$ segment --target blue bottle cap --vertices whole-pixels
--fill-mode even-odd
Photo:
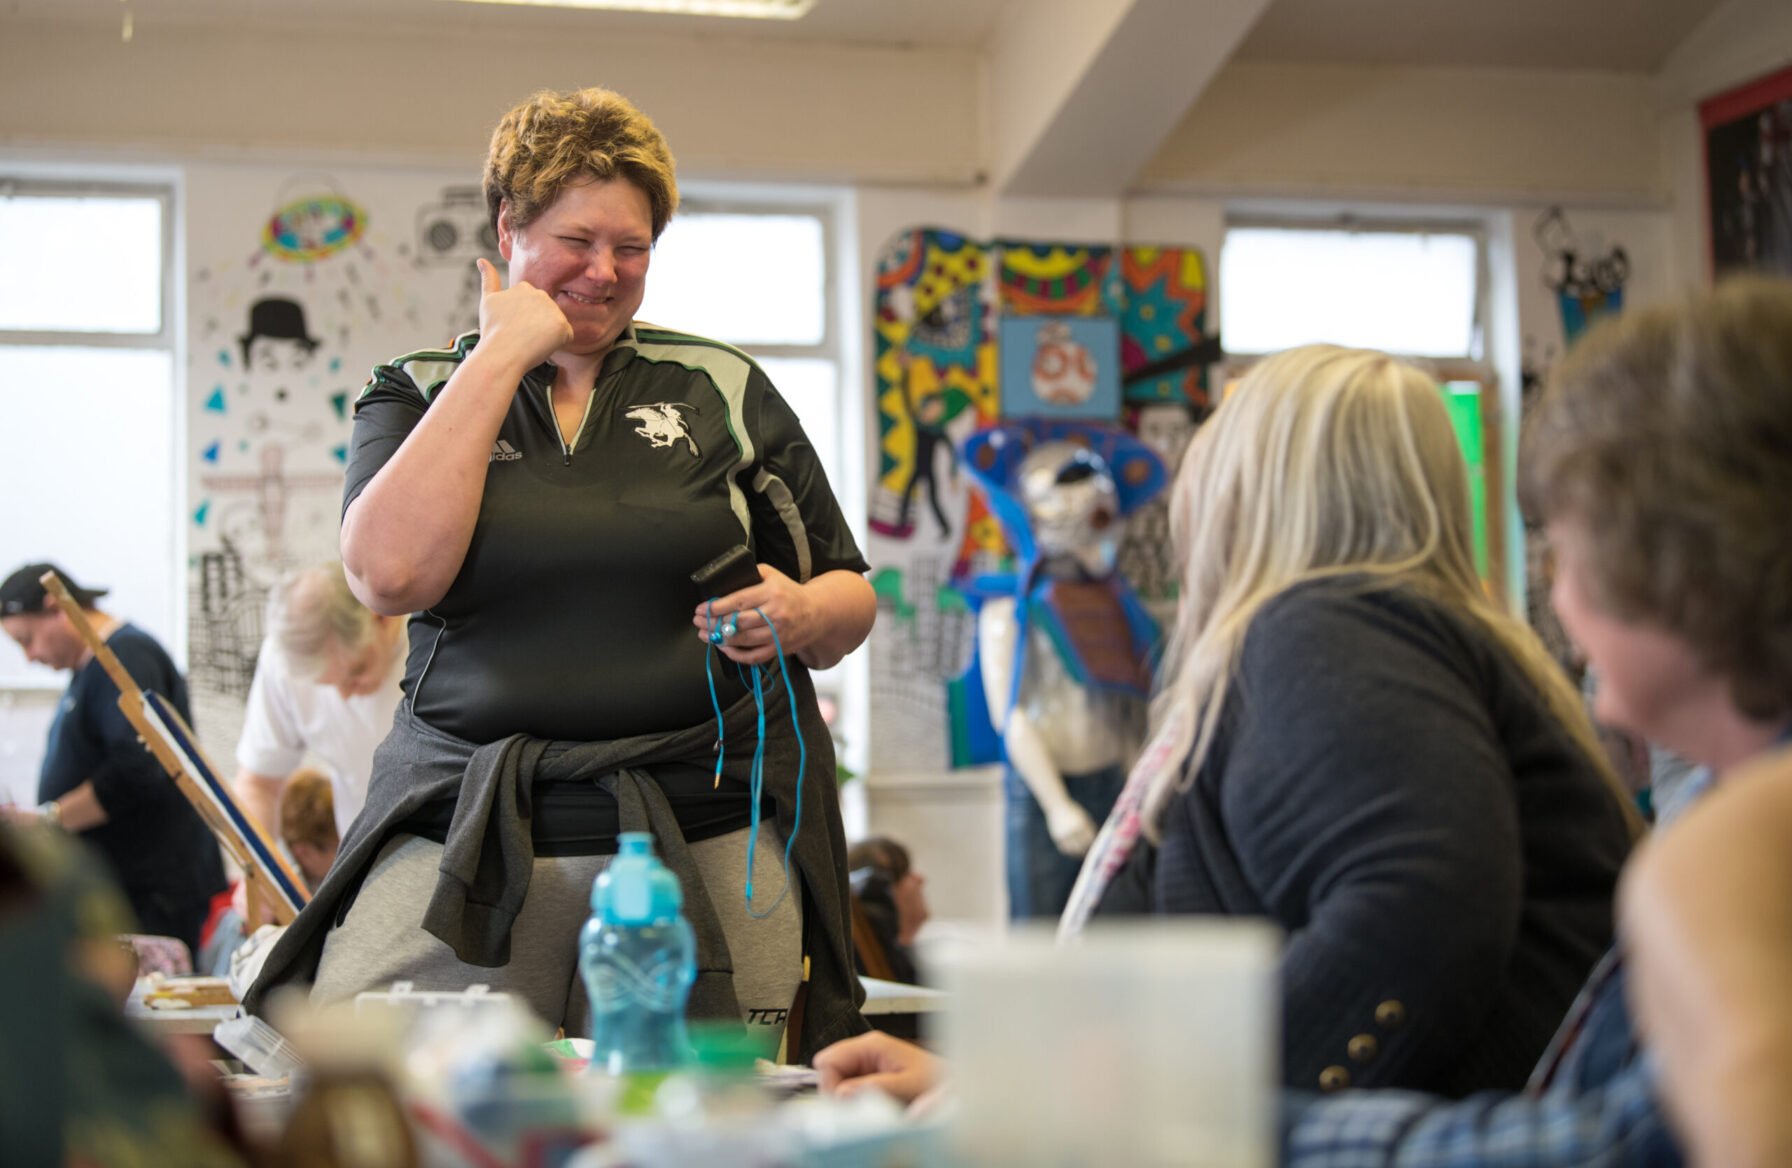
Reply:
[[[678,917],[682,907],[682,890],[677,876],[666,868],[654,852],[652,834],[643,832],[625,832],[618,836],[619,850],[614,859],[594,880],[590,900],[593,915],[608,923],[634,925],[666,923]]]

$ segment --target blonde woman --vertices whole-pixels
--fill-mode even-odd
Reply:
[[[1172,522],[1184,570],[1183,598],[1154,709],[1155,734],[1081,876],[1064,924],[1074,933],[1132,852],[1122,883],[1144,888],[1153,912],[1267,915],[1288,933],[1282,965],[1284,1082],[1300,1089],[1399,1084],[1451,1095],[1522,1084],[1611,934],[1612,890],[1639,823],[1605,766],[1577,696],[1532,632],[1487,599],[1473,565],[1466,471],[1439,389],[1422,371],[1380,353],[1312,345],[1260,361],[1192,442],[1172,494]]]

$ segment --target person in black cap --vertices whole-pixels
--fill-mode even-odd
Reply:
[[[57,572],[92,626],[141,687],[158,692],[190,721],[186,683],[163,647],[144,631],[96,608],[92,602],[108,590],[83,587],[51,563],[33,563],[17,569],[0,584],[0,627],[19,644],[27,659],[73,675],[50,727],[34,809],[4,808],[5,815],[20,822],[47,821],[79,836],[107,858],[144,932],[180,938],[195,952],[211,897],[226,886],[220,852],[202,820],[149,752],[119,708],[117,688],[40,580],[47,571]]]

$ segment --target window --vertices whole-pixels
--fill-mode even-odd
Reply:
[[[690,199],[672,219],[656,246],[639,318],[737,345],[755,358],[797,414],[824,463],[830,482],[838,493],[846,469],[841,462],[840,355],[829,265],[831,222],[825,209],[746,208],[709,205]]]
[[[1306,343],[1329,342],[1434,358],[1481,358],[1480,235],[1477,228],[1443,226],[1435,229],[1236,223],[1227,229],[1221,253],[1219,289],[1223,338],[1228,354],[1263,354]]]
[[[1323,342],[1378,349],[1419,360],[1438,381],[1468,465],[1477,568],[1493,596],[1506,595],[1505,528],[1516,507],[1501,460],[1503,426],[1495,372],[1484,355],[1483,232],[1479,225],[1235,220],[1229,223],[1221,253],[1219,294],[1228,393],[1256,357],[1298,345]]]
[[[852,316],[839,297],[850,282],[836,278],[836,207],[834,202],[761,202],[751,197],[707,200],[699,196],[686,199],[656,245],[639,319],[725,341],[746,350],[760,365],[799,418],[822,463],[837,499],[863,542],[858,486],[864,477],[862,444],[850,439],[860,421],[853,402],[845,401],[847,342],[839,322]],[[861,653],[836,668],[813,674],[819,694],[836,703],[846,744],[843,761],[862,770],[864,702],[848,695],[866,692]]]
[[[110,588],[103,607],[146,628],[180,660],[185,657],[179,601],[183,587],[178,554],[182,515],[175,394],[171,193],[167,188],[10,182],[0,177],[0,404],[10,441],[0,468],[0,497],[7,501],[4,573],[31,559],[55,560],[85,586]],[[0,638],[0,688],[53,688],[66,680],[47,668],[28,664],[10,638]]]

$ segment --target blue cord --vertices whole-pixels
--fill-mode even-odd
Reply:
[[[806,770],[806,746],[798,719],[793,692],[779,637],[773,624],[759,608],[753,608],[771,632],[790,710],[791,722],[799,747],[799,761],[793,826],[783,856],[784,884],[773,904],[763,912],[753,909],[754,886],[752,877],[761,818],[766,732],[765,696],[759,666],[746,666],[747,673],[742,673],[740,663],[736,662],[737,674],[752,691],[757,715],[756,729],[758,737],[750,770],[750,826],[744,887],[747,912],[756,919],[768,918],[779,906],[790,889],[790,861],[801,826],[802,812],[802,788]],[[723,748],[723,719],[714,683],[707,646],[705,656],[706,679],[718,723],[717,765],[716,774],[718,785],[722,770]],[[712,599],[706,608],[706,618],[715,626]],[[708,645],[716,646],[721,643],[712,632]]]
[[[719,781],[722,776],[725,753],[725,733],[722,716],[709,663],[709,650],[706,645],[705,658],[707,683],[718,725],[718,736],[716,742],[716,765],[714,778],[715,786],[719,788]],[[706,602],[706,617],[714,628],[715,624],[713,616],[713,597]],[[711,645],[719,644],[713,632],[709,640]]]

